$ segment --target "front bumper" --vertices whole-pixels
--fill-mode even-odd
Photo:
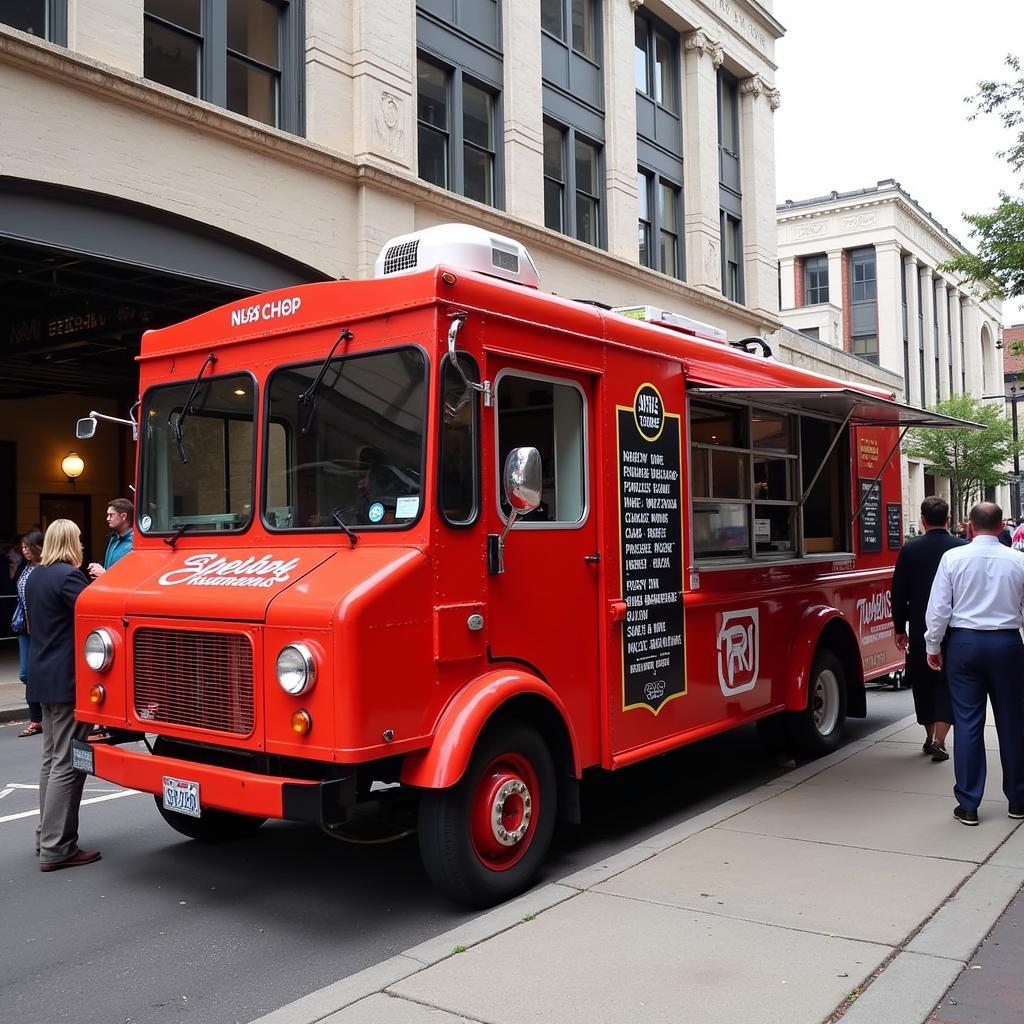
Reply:
[[[356,774],[324,781],[315,781],[279,776],[265,775],[131,750],[104,744],[92,744],[76,740],[72,742],[74,763],[80,770],[131,789],[158,795],[162,793],[164,775],[199,783],[201,806],[257,817],[305,821],[328,826],[344,824],[351,816],[356,798]]]

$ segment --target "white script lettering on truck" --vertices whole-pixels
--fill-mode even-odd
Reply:
[[[183,584],[195,586],[221,586],[269,588],[288,581],[291,573],[299,564],[298,557],[285,561],[273,559],[268,555],[237,560],[230,560],[216,553],[202,553],[185,558],[182,567],[169,571],[159,578],[158,583],[163,586]]]
[[[295,315],[301,307],[301,299],[296,296],[248,306],[232,310],[230,314],[231,326],[236,327],[283,317],[290,317]]]

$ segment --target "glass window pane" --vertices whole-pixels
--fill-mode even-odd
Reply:
[[[642,220],[638,221],[638,260],[641,265],[651,267],[651,255],[650,244],[651,228],[649,224]]]
[[[462,376],[451,363],[447,360],[442,381],[442,423],[439,480],[438,484],[439,504],[443,515],[449,522],[463,523],[473,520],[476,510],[477,478],[476,431],[477,427],[475,394],[465,383]],[[470,360],[463,355],[459,357],[462,370],[473,380],[479,379]]]
[[[541,17],[542,29],[564,41],[565,37],[563,23],[563,6],[564,0],[541,0]]]
[[[146,14],[151,14],[173,24],[177,25],[197,34],[201,34],[201,0],[145,0],[144,10]],[[41,0],[38,6],[42,7],[46,0]]]
[[[751,418],[752,446],[759,450],[775,451],[783,453],[793,453],[790,437],[790,419],[785,416],[761,411],[753,410]]]
[[[730,80],[722,78],[720,92],[720,144],[735,155],[737,135],[736,108],[736,100],[734,86]]]
[[[21,31],[43,38],[46,34],[46,14],[47,0],[5,0],[0,6],[0,22]]]
[[[228,0],[227,15],[227,46],[238,53],[247,55],[260,62],[275,68],[279,67],[279,52],[278,48],[280,8],[269,0]]]
[[[598,167],[597,152],[595,147],[577,138],[575,145],[575,158],[576,186],[577,190],[585,192],[592,196],[598,196],[598,182],[597,171]]]
[[[493,206],[493,156],[488,152],[479,150],[469,145],[464,145],[464,193],[466,197]]]
[[[655,99],[667,109],[674,112],[677,106],[675,93],[673,45],[668,38],[659,33],[655,33],[654,71]]]
[[[485,149],[493,150],[493,100],[490,93],[464,80],[463,85],[463,131],[465,140]]]
[[[674,233],[663,230],[660,233],[660,268],[661,272],[674,277],[678,271],[678,239]]]
[[[693,506],[693,537],[694,553],[696,557],[743,557],[750,554],[750,505],[737,503],[700,503]]]
[[[594,14],[594,0],[572,0],[572,44],[574,49],[592,60],[596,60],[596,30]]]
[[[448,129],[447,109],[447,75],[442,69],[420,58],[417,65],[418,119],[440,129]]]
[[[710,496],[718,498],[748,498],[749,492],[750,456],[743,453],[711,449],[710,453],[711,479]]]
[[[145,18],[144,29],[144,77],[192,96],[199,96],[200,56],[198,41],[186,35]]]
[[[662,225],[669,230],[674,230],[677,224],[678,208],[678,190],[671,186],[664,183],[659,183],[659,218]]]
[[[769,501],[792,501],[790,481],[795,460],[762,457],[754,456],[754,499]]]
[[[795,509],[791,507],[767,506],[755,506],[754,537],[756,552],[770,554],[772,553],[791,554],[795,551]]]
[[[580,240],[595,246],[599,246],[599,235],[598,206],[596,200],[577,192],[576,205],[576,237]]]
[[[564,160],[563,131],[554,125],[545,122],[543,131],[544,157],[544,175],[564,183]]]
[[[227,61],[227,108],[231,110],[270,125],[276,125],[277,121],[276,99],[277,93],[278,75],[253,66],[237,58],[228,56]]]
[[[564,188],[557,182],[545,177],[544,187],[545,226],[557,231],[564,232]]]
[[[747,446],[746,410],[694,405],[691,411],[691,442],[742,448]]]
[[[636,89],[645,94],[650,94],[647,53],[648,37],[647,22],[640,17],[635,17],[635,43],[634,50],[635,84]]]
[[[421,123],[418,130],[418,143],[419,177],[433,184],[446,188],[448,184],[447,165],[447,136]]]

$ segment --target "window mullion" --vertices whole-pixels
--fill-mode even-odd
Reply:
[[[227,107],[227,4],[206,2],[203,6],[203,19],[204,38],[202,52],[202,69],[203,79],[200,92],[202,98],[220,107]]]
[[[465,195],[464,148],[464,111],[461,69],[453,68],[450,75],[451,107],[451,115],[449,119],[449,134],[450,190],[460,195]]]

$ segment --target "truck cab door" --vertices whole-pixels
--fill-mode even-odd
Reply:
[[[595,379],[587,375],[502,358],[488,360],[488,374],[493,380],[495,403],[487,427],[485,478],[487,533],[502,534],[510,511],[502,485],[502,470],[508,452],[517,447],[534,447],[540,452],[542,467],[541,503],[536,510],[517,520],[505,541],[503,573],[489,575],[487,601],[491,660],[524,664],[550,684],[566,704],[586,764],[596,759],[599,709],[598,613],[599,564],[595,488],[594,403]]]

